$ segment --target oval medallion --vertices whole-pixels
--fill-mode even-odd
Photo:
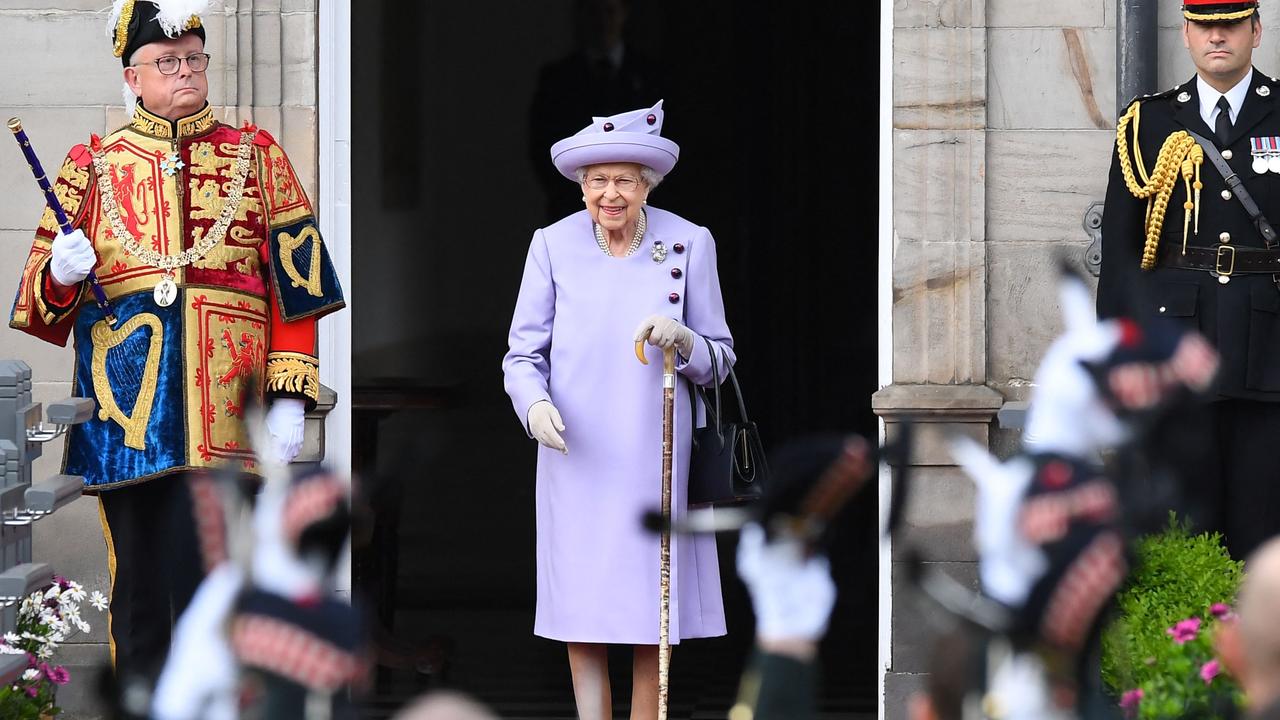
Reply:
[[[165,277],[162,281],[155,286],[153,293],[154,300],[157,305],[161,307],[168,307],[173,304],[176,299],[177,293],[177,287],[175,282],[169,277]]]
[[[1267,158],[1260,156],[1255,156],[1252,162],[1252,168],[1255,174],[1263,174],[1268,171],[1269,165]]]

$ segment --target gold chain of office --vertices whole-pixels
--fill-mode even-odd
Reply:
[[[1153,269],[1156,264],[1158,247],[1170,198],[1180,174],[1185,187],[1183,247],[1184,252],[1194,210],[1194,228],[1197,234],[1202,185],[1200,172],[1204,159],[1204,149],[1185,131],[1177,131],[1166,138],[1159,152],[1153,171],[1149,175],[1144,165],[1139,140],[1140,115],[1141,101],[1135,101],[1120,119],[1117,129],[1117,150],[1123,177],[1129,191],[1134,197],[1147,200],[1145,227],[1145,238],[1141,266],[1145,270]],[[1129,142],[1126,130],[1131,123],[1132,127],[1133,160],[1131,162]],[[1134,162],[1141,178],[1141,185],[1134,173]]]
[[[92,158],[97,177],[102,209],[108,220],[113,235],[128,253],[147,265],[168,271],[189,265],[199,260],[224,239],[243,199],[245,187],[251,165],[254,133],[242,131],[227,198],[217,220],[209,232],[190,248],[175,255],[167,255],[154,250],[142,247],[138,240],[128,230],[120,213],[118,200],[111,182],[110,169],[103,151],[93,151]]]

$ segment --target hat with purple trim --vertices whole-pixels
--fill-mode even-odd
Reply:
[[[595,117],[591,124],[572,136],[559,141],[551,147],[552,162],[567,179],[577,181],[576,172],[579,168],[602,163],[636,163],[650,168],[660,175],[665,175],[674,167],[679,155],[679,145],[660,135],[664,116],[661,100],[651,108],[635,110],[608,117]]]

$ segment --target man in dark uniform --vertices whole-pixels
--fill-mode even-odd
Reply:
[[[1196,453],[1196,467],[1184,489],[1186,510],[1201,528],[1222,530],[1232,554],[1240,559],[1280,528],[1280,287],[1280,244],[1248,206],[1253,204],[1273,225],[1280,219],[1280,83],[1251,67],[1252,50],[1259,46],[1263,31],[1256,1],[1184,0],[1183,40],[1198,71],[1194,78],[1170,90],[1135,100],[1120,117],[1103,222],[1104,246],[1098,297],[1099,315],[1107,317],[1129,312],[1177,318],[1204,334],[1222,354],[1215,399],[1183,424],[1176,447]],[[1228,167],[1231,185],[1214,163],[1217,152]]]

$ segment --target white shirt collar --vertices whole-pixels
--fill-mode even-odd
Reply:
[[[1247,91],[1251,84],[1253,73],[1252,66],[1243,79],[1225,93],[1221,93],[1208,84],[1203,78],[1197,75],[1197,89],[1199,100],[1201,117],[1209,128],[1214,128],[1217,115],[1219,111],[1217,105],[1219,98],[1225,95],[1230,105],[1230,118],[1233,125],[1236,121],[1241,107],[1247,96]]]

